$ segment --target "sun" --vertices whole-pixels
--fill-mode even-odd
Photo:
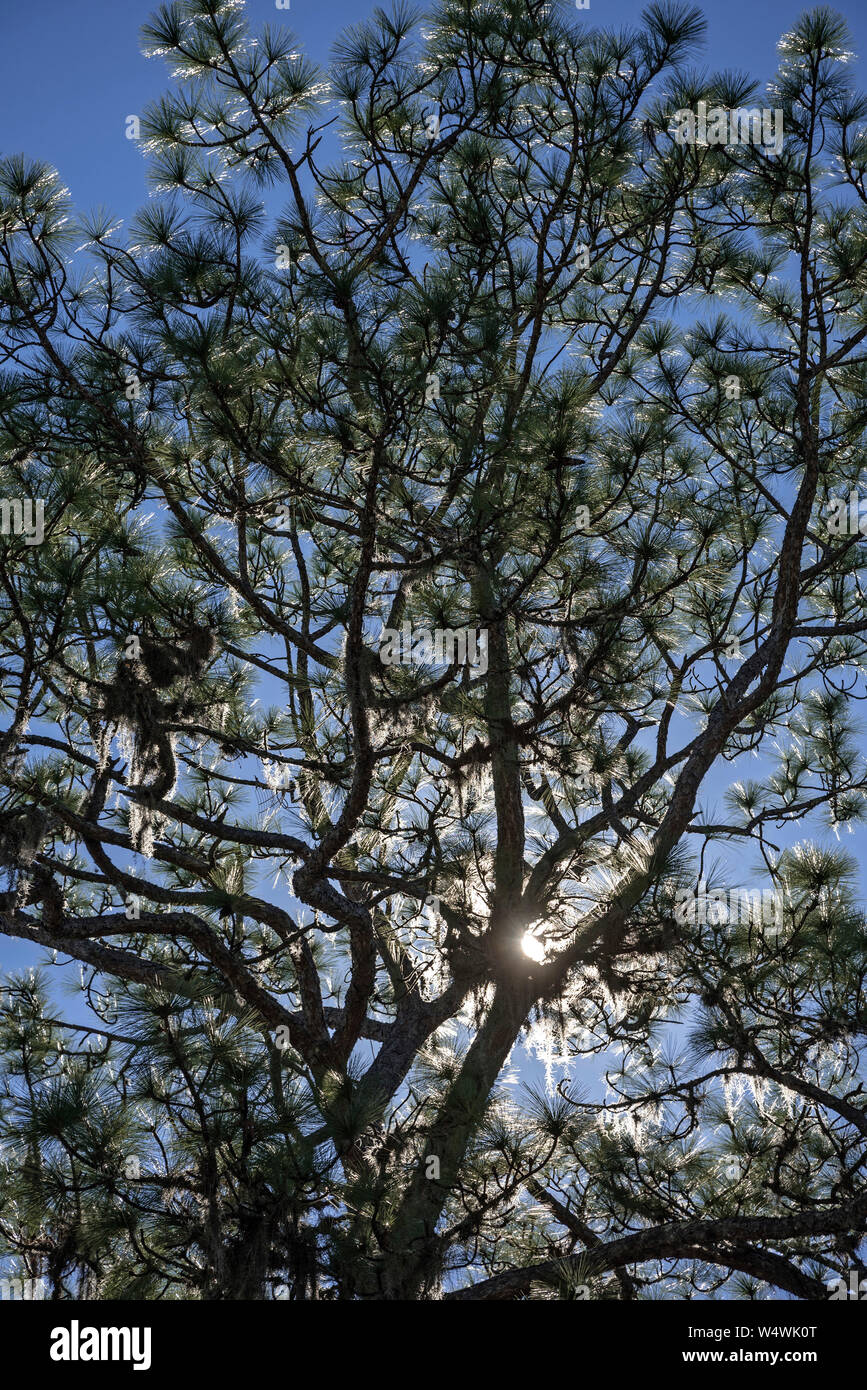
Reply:
[[[531,931],[527,931],[523,936],[521,944],[523,953],[535,962],[540,963],[544,960],[546,952],[545,945],[543,941]]]

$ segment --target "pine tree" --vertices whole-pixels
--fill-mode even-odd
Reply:
[[[173,0],[144,27],[147,50],[168,60],[172,87],[139,122],[154,193],[127,236],[103,213],[78,217],[52,170],[15,156],[0,167],[0,449],[4,463],[0,587],[0,931],[31,944],[35,969],[8,977],[2,1007],[0,1253],[59,1297],[249,1299],[692,1298],[697,1292],[817,1298],[859,1266],[867,1204],[862,1057],[867,946],[855,861],[830,838],[864,821],[865,768],[856,726],[867,652],[859,489],[867,420],[866,102],[851,86],[845,24],[822,8],[797,21],[772,86],[691,68],[704,25],[698,10],[654,2],[634,32],[607,32],[551,0],[438,0],[430,14],[381,10],[342,37],[330,73],[317,72],[282,28],[251,33],[238,0]],[[677,112],[781,111],[784,143],[680,140],[676,116]],[[509,1087],[524,1048],[546,1062],[545,1079]],[[568,1061],[599,1083],[555,1085]]]

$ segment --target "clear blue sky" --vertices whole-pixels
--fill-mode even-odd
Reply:
[[[144,58],[139,51],[138,28],[156,7],[147,0],[40,0],[22,4],[4,0],[0,12],[0,153],[24,152],[55,165],[82,211],[100,204],[127,218],[145,198],[144,163],[135,145],[124,138],[124,118],[139,111],[168,85],[163,61]],[[808,5],[788,0],[704,0],[709,33],[703,61],[711,68],[738,68],[766,81],[776,69],[776,40]],[[247,0],[247,13],[254,29],[266,22],[290,27],[312,59],[326,63],[333,40],[345,26],[358,22],[375,8],[372,0],[291,0],[291,10],[277,10],[274,0]],[[636,23],[644,5],[637,0],[591,0],[590,9],[579,12],[582,22],[618,28]],[[832,6],[850,22],[863,74],[867,57],[867,7],[862,0],[841,0]]]
[[[128,219],[146,198],[145,164],[138,147],[123,136],[126,116],[138,113],[167,87],[169,77],[161,60],[146,60],[139,51],[139,27],[156,6],[144,0],[33,0],[28,4],[0,1],[0,154],[25,153],[56,166],[80,211],[102,205],[115,215]],[[786,0],[704,0],[708,34],[700,65],[745,71],[763,83],[771,78],[777,66],[776,41],[810,5]],[[326,64],[332,44],[344,27],[358,22],[375,8],[372,0],[291,0],[291,10],[278,10],[273,0],[247,0],[247,14],[255,29],[266,23],[289,26],[313,60]],[[590,9],[579,12],[581,23],[619,28],[636,24],[644,0],[590,0]],[[867,7],[862,0],[840,0],[832,7],[845,16],[852,30],[862,88],[867,86]],[[5,942],[0,957],[7,970],[33,958],[33,949],[23,942]],[[842,839],[845,848],[867,859],[863,828]],[[704,800],[712,803],[736,773],[710,778]]]
[[[56,166],[80,211],[103,205],[113,214],[128,220],[147,197],[145,162],[137,145],[124,136],[124,120],[166,90],[169,78],[162,60],[143,58],[139,45],[139,28],[157,6],[148,0],[41,0],[27,4],[0,1],[0,154],[25,153]],[[699,63],[711,69],[739,69],[766,83],[777,69],[777,40],[810,5],[788,0],[703,0],[709,33]],[[311,58],[325,65],[338,33],[372,13],[375,0],[291,0],[290,10],[277,9],[275,0],[247,0],[246,11],[254,30],[267,23],[289,26]],[[619,28],[637,24],[646,0],[590,0],[590,9],[577,12],[581,23]],[[845,16],[852,30],[861,86],[867,88],[867,7],[862,0],[840,0],[832,7]],[[712,803],[732,778],[742,772],[710,777],[703,800]],[[5,943],[2,955],[7,966],[29,950],[24,943]],[[843,837],[847,849],[864,855],[865,832],[860,828],[853,837]],[[747,775],[756,775],[755,767],[746,766]]]

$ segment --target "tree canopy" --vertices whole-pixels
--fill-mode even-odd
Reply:
[[[796,21],[767,92],[750,77],[696,69],[702,14],[677,3],[652,3],[637,30],[605,33],[564,3],[440,0],[424,15],[398,5],[343,34],[328,72],[316,71],[284,29],[249,30],[240,0],[173,0],[143,28],[145,47],[171,67],[169,92],[136,121],[154,193],[128,230],[106,213],[75,214],[54,171],[16,155],[0,165],[0,448],[5,507],[0,548],[0,932],[31,944],[35,969],[8,977],[0,1013],[0,1251],[63,1297],[373,1299],[816,1297],[858,1264],[867,1210],[864,1073],[866,939],[856,863],[839,836],[864,821],[867,772],[858,737],[867,631],[859,496],[867,418],[867,102],[853,87],[844,21],[822,8]],[[705,107],[781,110],[784,144],[682,142],[673,115]]]

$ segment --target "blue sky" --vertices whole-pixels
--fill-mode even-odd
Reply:
[[[6,2],[2,7],[2,43],[0,47],[0,155],[23,152],[55,166],[81,212],[102,204],[113,214],[128,220],[148,197],[144,160],[136,142],[125,139],[125,121],[166,90],[169,78],[163,61],[141,56],[139,28],[157,6],[146,0],[40,0],[40,4],[23,5]],[[778,39],[808,6],[793,0],[704,0],[708,32],[700,64],[709,68],[746,70],[764,84],[776,69]],[[290,0],[290,9],[277,8],[275,0],[247,0],[246,11],[254,30],[267,23],[290,27],[312,59],[326,65],[334,41],[345,27],[357,23],[373,11],[373,0]],[[645,0],[590,0],[590,9],[577,12],[580,22],[596,26],[627,27],[638,23]],[[867,84],[867,9],[862,0],[840,0],[832,7],[845,16],[852,30],[862,88]],[[716,780],[711,778],[711,796],[716,792]]]
[[[144,161],[136,144],[124,138],[126,116],[138,113],[165,90],[169,80],[162,61],[144,59],[139,48],[139,27],[155,7],[146,0],[44,0],[37,4],[24,5],[7,2],[3,5],[0,53],[0,154],[25,153],[54,165],[81,211],[100,205],[128,220],[147,197]],[[763,83],[772,77],[777,64],[776,42],[807,6],[788,0],[715,0],[702,6],[708,22],[708,39],[698,61],[703,67],[746,71]],[[325,64],[338,33],[370,14],[373,0],[291,0],[290,10],[277,9],[275,0],[247,0],[247,12],[254,29],[266,23],[289,26],[313,60]],[[640,0],[590,0],[590,9],[579,12],[581,22],[597,26],[625,27],[637,23],[643,6]],[[867,9],[862,0],[840,0],[832,7],[845,16],[852,30],[863,87],[867,52]],[[2,958],[7,969],[33,957],[25,943],[4,943]],[[712,802],[735,774],[710,777],[703,801]],[[849,851],[863,850],[865,834],[860,830],[842,842]]]
[[[25,153],[56,166],[79,211],[102,205],[115,215],[128,220],[147,197],[144,160],[136,143],[125,138],[125,121],[166,90],[169,78],[162,61],[141,56],[138,29],[156,7],[147,0],[44,0],[37,5],[14,5],[9,0],[3,5],[0,53],[0,154]],[[706,68],[746,70],[763,84],[772,77],[777,64],[776,43],[807,6],[792,0],[708,0],[702,5],[708,24],[707,40],[697,62]],[[290,9],[277,8],[275,0],[247,0],[246,11],[254,30],[267,23],[289,27],[312,59],[326,65],[334,41],[345,27],[357,23],[373,11],[373,0],[290,0]],[[644,0],[590,0],[590,9],[577,12],[580,22],[595,26],[626,27],[638,24]],[[862,88],[867,84],[867,9],[862,0],[840,0],[832,7],[845,16],[852,30]],[[712,805],[735,775],[757,775],[747,758],[739,768],[717,770],[709,777],[702,800]],[[4,943],[3,955],[7,967],[29,953],[25,943]],[[865,834],[860,828],[843,842],[849,851],[863,850]]]
[[[144,0],[47,0],[27,5],[7,2],[2,6],[2,44],[0,48],[0,153],[26,153],[55,165],[80,210],[103,204],[117,215],[130,216],[146,196],[143,159],[133,143],[124,138],[124,120],[162,92],[168,82],[163,62],[141,56],[138,29],[156,7]],[[702,5],[709,26],[703,61],[708,67],[741,69],[765,82],[775,70],[777,39],[808,6],[788,0],[716,0]],[[371,0],[291,0],[290,10],[276,9],[275,0],[247,0],[247,13],[254,29],[265,23],[282,24],[294,32],[311,58],[325,64],[334,40],[345,26],[358,23],[375,8]],[[637,23],[643,6],[638,0],[590,0],[590,9],[578,12],[583,23],[619,28]],[[862,0],[841,0],[832,6],[848,19],[863,70],[867,47],[867,9]]]
[[[0,48],[0,155],[23,153],[55,166],[81,212],[100,205],[127,221],[147,197],[145,163],[136,144],[124,137],[126,117],[139,113],[168,87],[168,77],[162,61],[144,59],[139,48],[139,27],[155,7],[146,0],[44,0],[26,5],[6,0],[2,7],[2,44]],[[792,0],[715,0],[701,5],[708,23],[707,41],[697,60],[702,67],[745,71],[764,84],[776,71],[778,39],[808,6]],[[346,26],[358,23],[373,10],[373,0],[291,0],[291,9],[277,9],[275,0],[247,0],[247,13],[254,29],[268,23],[288,26],[312,59],[325,66],[334,40]],[[639,22],[642,0],[590,0],[590,9],[579,12],[582,23],[619,29]],[[832,7],[846,18],[853,34],[862,86],[867,85],[867,7],[862,0],[836,0]],[[5,940],[0,947],[0,969],[17,970],[43,955],[25,942]],[[757,775],[744,759],[740,768],[715,771],[708,780],[701,802],[710,807],[736,775]],[[529,1060],[517,1049],[509,1081],[541,1081],[543,1067]],[[572,1072],[585,1086],[597,1079],[602,1063],[591,1059]],[[852,837],[843,836],[843,847],[864,857],[866,834],[860,827]],[[741,854],[741,884],[754,876],[758,854]],[[84,1020],[86,1012],[78,1001],[65,1000],[66,1016]],[[817,839],[834,842],[828,834],[806,825],[795,830],[791,840],[813,832]],[[64,972],[73,983],[79,972],[74,965]]]

